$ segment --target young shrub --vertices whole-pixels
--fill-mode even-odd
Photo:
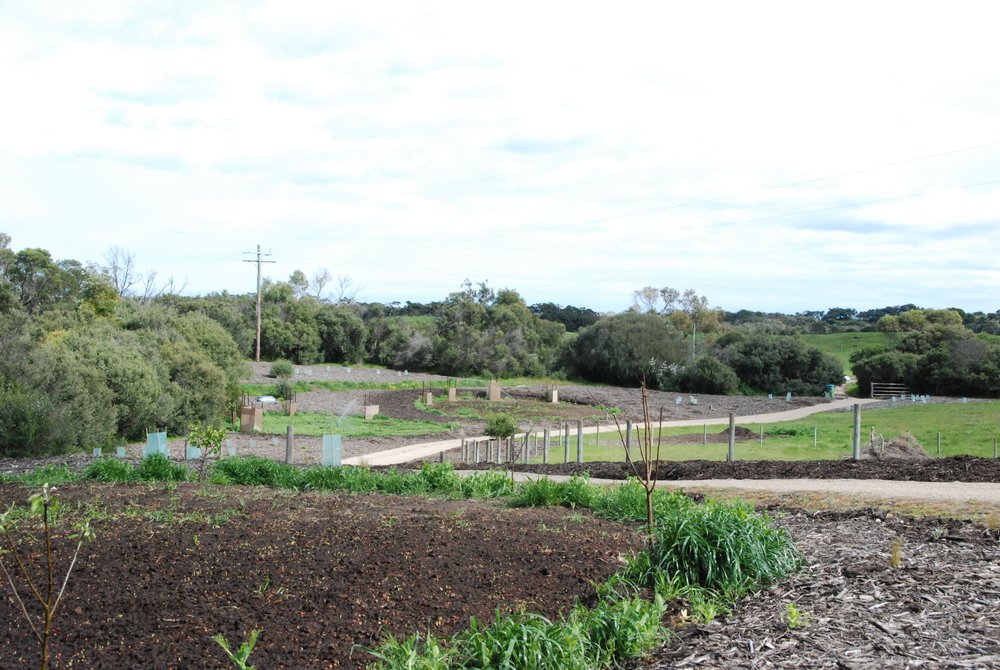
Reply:
[[[39,646],[41,669],[46,670],[49,664],[49,646],[53,629],[53,622],[84,541],[95,539],[89,519],[85,520],[71,539],[76,540],[76,546],[62,579],[61,587],[56,591],[58,576],[54,568],[52,518],[58,513],[59,501],[50,495],[49,484],[44,484],[40,493],[32,495],[29,499],[31,513],[42,519],[45,566],[40,574],[45,580],[38,583],[25,563],[27,556],[14,541],[15,521],[10,518],[13,507],[0,516],[0,532],[6,540],[7,550],[0,553],[0,570],[13,591],[13,598],[20,606],[21,612]],[[30,614],[15,585],[15,578],[20,581],[41,607],[41,613]],[[17,570],[8,569],[3,557],[9,553]]]
[[[294,369],[292,362],[282,359],[272,362],[270,369],[270,376],[282,380],[287,380],[292,377]]]
[[[591,611],[579,606],[571,613],[570,619],[579,618],[582,630],[586,632],[589,654],[595,667],[617,666],[619,662],[640,656],[659,646],[667,636],[660,622],[666,611],[666,602],[661,596],[655,595],[652,601],[637,595],[628,597],[612,598],[602,598]]]
[[[453,466],[449,463],[424,463],[416,477],[419,481],[421,492],[433,495],[451,495],[460,489],[460,476],[454,472]]]

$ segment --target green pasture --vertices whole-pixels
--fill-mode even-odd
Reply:
[[[890,335],[882,332],[847,332],[843,333],[821,334],[804,334],[800,336],[804,343],[821,351],[832,355],[842,362],[846,374],[853,374],[849,361],[851,354],[860,349],[873,347],[886,348],[891,345]]]
[[[1000,432],[1000,401],[981,403],[928,405],[904,403],[899,407],[865,411],[862,406],[862,446],[867,446],[871,428],[887,441],[907,432],[911,432],[931,456],[937,456],[937,434],[942,433],[941,456],[968,455],[993,458],[994,439]],[[763,428],[763,445],[759,438],[735,443],[736,460],[824,460],[839,459],[852,454],[853,411],[819,413],[802,420],[762,424],[748,424],[737,420],[737,425],[750,429],[758,436]],[[728,442],[703,444],[705,427],[663,428],[660,434],[664,436],[689,435],[694,443],[682,444],[661,444],[661,458],[665,460],[726,460]],[[614,424],[601,426],[600,435],[588,434],[584,436],[584,461],[624,461],[624,450]],[[553,439],[549,462],[559,463],[564,461],[564,446]],[[708,437],[726,430],[727,424],[707,425]],[[570,460],[576,460],[576,436],[574,432],[570,437]],[[638,444],[637,438],[633,434],[633,444]],[[540,455],[532,461],[542,461]]]
[[[279,412],[265,412],[262,421],[262,434],[281,435],[286,434],[288,426],[292,424],[295,435],[318,436],[333,434],[356,438],[371,437],[400,437],[448,433],[456,425],[427,421],[402,420],[380,415],[369,421],[365,421],[363,415],[347,415],[342,418],[328,414],[320,413],[298,412],[291,417]],[[237,430],[238,426],[230,424],[228,430]]]

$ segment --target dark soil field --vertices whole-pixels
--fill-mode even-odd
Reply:
[[[891,459],[880,460],[876,459],[825,461],[738,461],[731,463],[716,461],[669,461],[661,463],[657,472],[657,479],[670,480],[751,479],[868,479],[940,482],[1000,482],[1000,461],[966,456],[955,456],[925,460]],[[567,475],[587,473],[592,477],[606,479],[624,479],[634,474],[625,462],[586,462],[581,464],[576,463],[517,465],[515,470],[557,475]],[[467,467],[483,467],[479,464]],[[498,466],[505,470],[510,466]]]
[[[264,630],[251,660],[260,668],[358,668],[373,659],[354,645],[373,645],[385,634],[407,635],[417,631],[449,634],[468,626],[470,616],[491,620],[495,611],[528,610],[552,616],[593,595],[592,582],[601,582],[622,566],[622,558],[638,546],[638,535],[632,528],[561,509],[511,510],[492,503],[368,495],[299,494],[260,489],[190,485],[167,488],[155,486],[72,485],[57,492],[67,510],[79,502],[99,511],[95,542],[86,545],[68,588],[55,628],[53,668],[229,668],[211,636],[219,632],[238,644],[254,628]],[[37,667],[40,657],[6,582],[0,592],[0,668]],[[23,504],[31,491],[15,485],[0,485],[0,505]],[[59,541],[55,551],[66,560],[67,541]],[[39,547],[34,544],[30,563],[40,565]]]

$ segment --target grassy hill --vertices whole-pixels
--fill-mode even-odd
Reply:
[[[835,356],[841,361],[844,367],[845,374],[852,374],[849,359],[852,353],[860,349],[870,347],[888,347],[891,343],[889,334],[879,332],[847,332],[845,333],[823,334],[807,334],[801,335],[801,339],[808,345]]]

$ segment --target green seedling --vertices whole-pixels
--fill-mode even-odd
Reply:
[[[13,593],[14,598],[20,607],[24,619],[30,628],[39,646],[42,670],[47,670],[49,662],[49,648],[55,616],[84,542],[95,538],[88,518],[83,521],[76,533],[69,536],[78,541],[58,590],[56,590],[57,577],[52,544],[53,535],[51,523],[59,509],[59,501],[51,495],[52,490],[46,482],[40,492],[29,497],[30,513],[42,519],[45,552],[44,585],[36,584],[14,540],[13,534],[16,524],[13,506],[0,516],[0,530],[6,541],[7,549],[0,552],[0,568]],[[42,607],[42,616],[30,615],[16,585],[15,575],[29,593]],[[7,554],[17,568],[10,571],[4,559]]]
[[[808,613],[800,609],[791,601],[786,604],[786,611],[785,622],[790,629],[795,629],[807,626],[809,622],[809,618]]]
[[[221,633],[211,637],[223,650],[235,666],[240,670],[256,670],[254,666],[248,665],[248,660],[256,644],[259,635],[262,631],[258,629],[253,629],[250,633],[248,639],[240,645],[236,652],[233,652],[227,640]]]

